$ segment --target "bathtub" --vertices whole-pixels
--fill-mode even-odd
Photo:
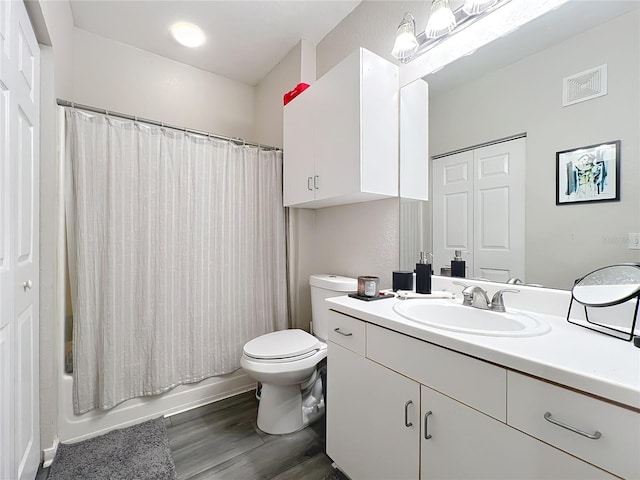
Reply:
[[[74,415],[72,398],[73,377],[63,373],[59,387],[58,437],[60,442],[72,443],[100,435],[114,429],[124,427],[162,416],[169,416],[251,390],[255,387],[255,381],[246,375],[240,368],[232,374],[209,378],[197,383],[179,386],[161,395],[135,398],[124,402],[109,410],[93,410],[81,415]],[[55,453],[55,448],[45,456],[52,458]]]

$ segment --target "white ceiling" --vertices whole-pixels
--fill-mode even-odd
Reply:
[[[71,0],[71,5],[75,26],[101,36],[250,85],[257,85],[302,38],[316,45],[359,4],[360,0],[204,0],[197,1],[183,0],[138,0],[134,1],[100,0]],[[194,50],[181,46],[170,36],[169,26],[178,21],[186,21],[196,24],[204,31],[207,38],[206,44]]]

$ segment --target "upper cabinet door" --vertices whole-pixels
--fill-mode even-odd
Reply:
[[[308,202],[314,200],[314,188],[313,184],[314,168],[314,148],[313,144],[314,130],[314,118],[307,113],[315,108],[315,91],[308,89],[284,107],[284,143],[285,147],[283,157],[284,206],[288,206]]]
[[[284,126],[284,190],[285,206],[316,208],[393,197],[398,195],[398,70],[395,65],[363,49],[359,49],[340,63],[285,107]],[[310,174],[294,173],[309,161],[312,155]],[[299,191],[307,189],[306,196]],[[311,188],[313,196],[307,195]]]
[[[317,184],[316,199],[326,199],[358,191],[360,184],[360,55],[351,55],[332,70],[316,82],[318,101],[314,115],[316,120],[315,138],[316,150],[315,174]]]

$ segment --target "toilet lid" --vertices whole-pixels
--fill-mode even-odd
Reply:
[[[320,349],[321,343],[317,338],[302,330],[298,329],[290,329],[270,333],[260,336],[246,343],[244,347],[244,353],[248,356],[259,359],[275,359],[288,358],[302,355],[312,351]]]

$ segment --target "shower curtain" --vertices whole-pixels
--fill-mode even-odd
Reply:
[[[67,221],[74,328],[74,409],[77,415],[96,408],[108,409],[129,398],[159,394],[179,385],[238,370],[244,343],[256,336],[287,327],[285,211],[282,205],[282,152],[270,151],[132,121],[66,109],[66,150],[68,187]]]

